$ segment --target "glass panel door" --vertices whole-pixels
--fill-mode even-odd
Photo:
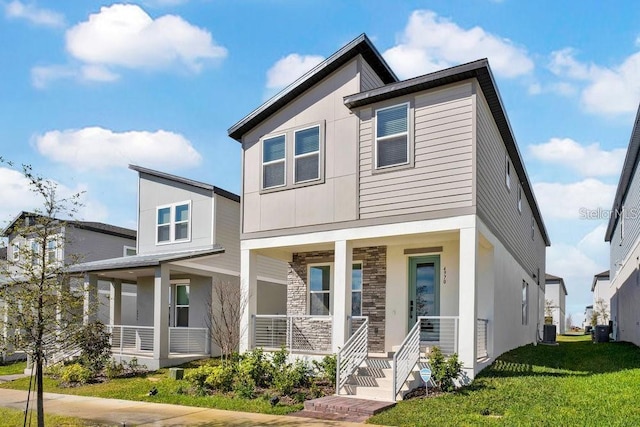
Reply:
[[[427,316],[439,316],[439,256],[424,256],[422,257],[413,257],[409,259],[409,327],[413,327],[418,317]],[[439,320],[435,319],[430,319],[422,322],[421,331],[421,341],[439,341]]]

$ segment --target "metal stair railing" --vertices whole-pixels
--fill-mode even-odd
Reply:
[[[393,393],[392,400],[396,402],[396,397],[405,382],[418,361],[420,354],[420,335],[422,318],[418,317],[417,321],[403,341],[398,351],[394,354],[393,363]]]
[[[341,389],[346,383],[349,378],[368,356],[368,317],[365,317],[363,322],[360,326],[347,341],[337,354],[336,385],[336,394],[339,394]]]

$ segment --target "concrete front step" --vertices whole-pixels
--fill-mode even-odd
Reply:
[[[372,416],[396,404],[393,402],[385,402],[377,400],[371,400],[340,396],[327,396],[320,398],[311,400],[304,402],[304,410],[317,413],[338,414],[350,414],[362,416]]]

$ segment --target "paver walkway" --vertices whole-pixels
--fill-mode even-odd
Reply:
[[[249,413],[202,408],[165,404],[69,395],[50,393],[45,393],[45,411],[50,413],[77,417],[108,425],[125,426],[283,426],[287,427],[302,426],[357,426],[361,424],[346,422],[339,422],[296,417]],[[18,390],[0,389],[0,406],[24,410],[27,397],[27,391]]]

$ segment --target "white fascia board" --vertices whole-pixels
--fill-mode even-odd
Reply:
[[[419,234],[426,233],[451,231],[476,227],[477,215],[465,215],[461,216],[437,219],[370,226],[308,233],[275,237],[241,240],[241,250],[251,250],[324,243],[345,240],[349,241],[354,240]]]

